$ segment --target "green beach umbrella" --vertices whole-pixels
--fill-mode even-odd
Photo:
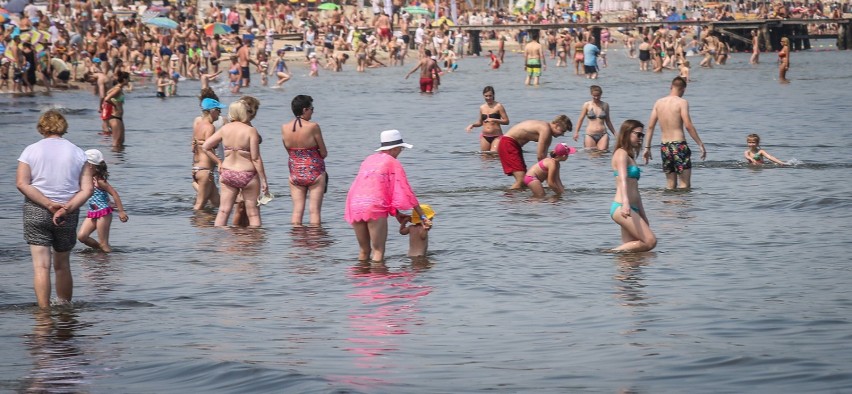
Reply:
[[[432,15],[431,11],[425,8],[417,6],[411,6],[403,8],[404,11],[410,14]]]
[[[340,6],[334,3],[323,3],[316,7],[320,10],[337,10],[341,8]]]

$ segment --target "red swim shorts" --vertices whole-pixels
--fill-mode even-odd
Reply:
[[[518,142],[512,138],[504,135],[501,138],[498,148],[498,153],[505,175],[511,175],[515,172],[526,172],[527,168],[523,156],[522,148]]]
[[[433,88],[433,79],[431,78],[421,78],[420,81],[420,88],[421,92],[431,93]]]

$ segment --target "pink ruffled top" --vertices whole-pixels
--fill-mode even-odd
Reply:
[[[396,214],[396,210],[404,210],[411,209],[419,204],[417,199],[407,180],[406,174],[400,162],[391,155],[380,152],[367,157],[362,163],[359,171],[348,192],[345,208],[345,220],[351,224],[357,221],[368,221]]]

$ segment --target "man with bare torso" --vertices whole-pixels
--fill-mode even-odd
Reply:
[[[386,13],[382,12],[376,17],[374,24],[376,34],[380,39],[381,46],[385,46],[390,39],[392,39],[392,35],[390,23],[390,17]]]
[[[662,167],[667,179],[667,189],[673,190],[677,188],[687,189],[691,187],[691,152],[685,140],[684,127],[701,150],[701,160],[706,159],[706,150],[691,120],[688,102],[682,98],[688,83],[681,77],[675,77],[671,85],[671,90],[669,95],[658,100],[654,105],[647,128],[647,134],[643,155],[646,165],[652,157],[651,150],[652,139],[656,124],[660,122],[661,134],[661,151]]]
[[[250,74],[249,63],[257,65],[257,64],[250,56],[249,48],[250,40],[243,38],[243,45],[239,48],[237,52],[238,62],[240,69],[241,87],[248,87],[250,83]]]
[[[542,68],[546,68],[544,53],[542,45],[538,42],[539,36],[538,30],[530,30],[530,40],[524,47],[524,62],[525,62],[527,77],[526,75],[525,85],[539,85],[539,79],[541,74]]]
[[[426,49],[423,56],[415,67],[406,74],[405,79],[407,79],[413,73],[419,69],[421,70],[420,85],[421,93],[432,93],[435,80],[434,79],[439,77],[440,69],[437,64],[436,60],[432,59],[431,50]]]
[[[538,141],[537,158],[538,162],[547,157],[549,147],[553,137],[558,137],[564,135],[566,131],[571,130],[573,126],[569,118],[565,114],[557,116],[552,122],[537,120],[526,120],[517,124],[501,137],[498,147],[498,154],[505,174],[514,176],[515,181],[510,189],[519,189],[523,187],[523,178],[527,171],[527,167],[524,160],[522,146],[531,141]]]

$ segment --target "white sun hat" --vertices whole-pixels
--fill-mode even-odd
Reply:
[[[380,151],[389,150],[398,147],[403,147],[407,149],[413,148],[413,145],[409,144],[403,142],[402,136],[399,130],[388,130],[381,132],[381,146],[375,151]]]

